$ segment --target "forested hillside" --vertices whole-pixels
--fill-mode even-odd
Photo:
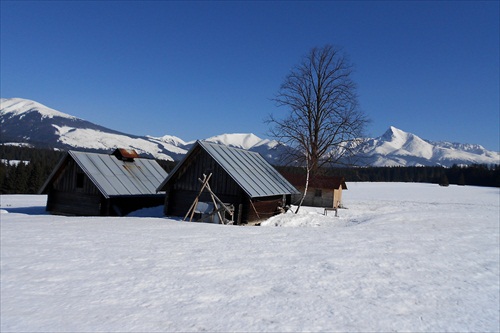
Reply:
[[[36,149],[21,147],[6,146],[2,145],[0,148],[0,156],[1,160],[0,167],[0,193],[5,194],[33,194],[37,192],[64,153],[59,151],[55,151],[46,149]]]
[[[454,166],[450,168],[438,167],[379,167],[357,168],[334,168],[328,171],[328,174],[345,177],[347,182],[418,182],[425,183],[469,185],[500,187],[500,165],[474,165],[466,167]],[[0,145],[0,194],[36,194],[55,167],[65,152],[43,149],[38,149]],[[161,160],[156,160],[168,173],[175,166],[175,162],[169,162]],[[300,168],[294,170],[300,173]]]

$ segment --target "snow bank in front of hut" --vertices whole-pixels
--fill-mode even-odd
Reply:
[[[295,214],[296,206],[292,206],[286,213],[274,216],[261,223],[261,226],[298,227],[309,227],[326,226],[333,227],[337,226],[341,227],[345,225],[341,220],[332,218],[336,213],[332,211],[329,211],[327,216],[324,215],[324,209],[311,207],[301,207],[298,214]]]

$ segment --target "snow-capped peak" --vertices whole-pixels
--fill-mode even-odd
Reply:
[[[413,134],[405,132],[393,126],[390,126],[388,130],[379,138],[385,141],[392,142],[396,144],[399,143],[404,144],[410,137],[414,136]]]
[[[432,158],[432,147],[428,142],[413,134],[405,132],[393,126],[391,126],[382,136],[374,140],[377,153],[386,154],[392,154],[396,152],[403,155],[415,155],[421,157],[428,158]]]
[[[160,141],[161,142],[169,144],[176,147],[183,146],[185,146],[187,143],[181,139],[175,136],[169,135],[165,135],[161,137],[155,137],[147,135],[146,137],[151,139]]]
[[[263,145],[272,144],[272,141],[268,139],[262,139],[252,133],[235,133],[231,134],[224,134],[216,136],[211,137],[205,140],[206,141],[212,142],[229,146],[234,147],[245,149],[250,149],[259,146]]]
[[[450,166],[454,164],[470,164],[475,163],[496,164],[499,160],[500,154],[496,152],[491,152],[478,145],[450,143],[446,142],[434,142],[423,139],[414,134],[405,132],[393,126],[391,126],[382,136],[375,138],[365,140],[362,144],[357,147],[361,155],[368,159],[370,164],[374,166],[394,166],[425,165],[441,165]]]
[[[61,112],[48,107],[40,103],[31,100],[19,98],[0,98],[0,114],[5,115],[10,114],[13,116],[21,115],[27,113],[35,111],[42,115],[43,118],[53,118],[54,116],[71,119],[79,119],[75,117]]]

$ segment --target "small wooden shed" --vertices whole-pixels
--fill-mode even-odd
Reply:
[[[200,180],[211,174],[208,184],[213,193],[224,203],[234,208],[233,220],[234,224],[246,224],[265,219],[282,212],[285,207],[291,204],[291,196],[300,193],[291,184],[258,153],[208,142],[204,141],[197,141],[182,160],[177,165],[158,188],[159,191],[165,191],[164,213],[168,216],[177,216],[184,217],[189,211],[199,193],[202,186]],[[206,191],[199,194],[199,202],[213,202],[210,193]]]
[[[134,150],[122,149],[117,149],[111,154],[103,154],[74,151],[70,150],[60,161],[39,191],[39,194],[48,194],[46,210],[54,214],[89,216],[122,216],[139,209],[163,205],[164,194],[155,192],[158,185],[167,177],[167,173],[155,160],[140,158]]]
[[[317,175],[310,178],[308,188],[308,190],[304,199],[303,205],[315,207],[334,208],[338,208],[342,207],[342,191],[347,189],[344,177],[325,176]],[[283,176],[303,194],[305,188],[306,176],[303,174],[290,173],[282,172]],[[300,197],[294,197],[294,202],[300,200]]]

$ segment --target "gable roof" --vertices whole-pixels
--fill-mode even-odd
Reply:
[[[142,158],[136,158],[132,161],[118,159],[115,155],[83,152],[69,150],[66,156],[62,158],[57,166],[39,191],[39,193],[46,193],[48,186],[70,158],[74,160],[92,182],[106,198],[117,196],[156,195],[156,188],[168,175],[164,169],[154,160]]]
[[[316,175],[310,178],[308,186],[313,188],[332,189],[338,189],[341,185],[346,191],[347,187],[344,177],[332,176]],[[282,172],[282,174],[289,182],[295,186],[304,187],[306,180],[306,174],[301,174],[286,172]]]
[[[182,161],[181,160],[158,188],[158,191],[164,190],[166,186],[182,166],[190,157],[195,149],[199,147],[207,152],[227,173],[242,189],[250,198],[278,195],[295,194],[300,193],[293,186],[258,153],[249,151],[244,149],[230,147],[223,145],[202,141],[197,141],[186,155]]]

